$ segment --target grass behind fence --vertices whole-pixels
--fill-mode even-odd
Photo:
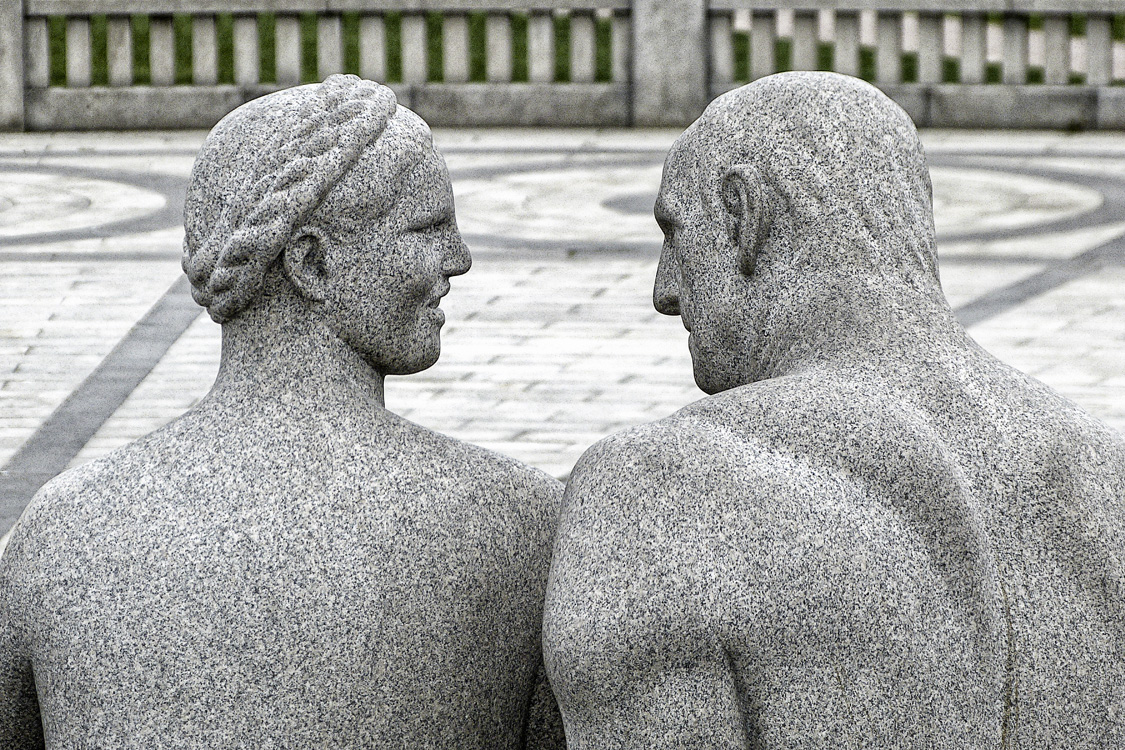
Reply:
[[[174,84],[189,86],[192,82],[192,17],[186,14],[175,14],[173,18],[174,58]],[[137,85],[150,85],[150,20],[148,15],[135,15],[130,18],[132,33],[133,82]],[[476,83],[487,80],[487,47],[486,14],[472,12],[468,17],[469,49],[469,80]],[[259,80],[266,84],[276,83],[276,15],[262,12],[258,17],[259,51]],[[66,86],[66,18],[52,15],[48,20],[50,86]],[[315,13],[300,14],[300,78],[305,83],[318,81],[317,36],[317,17]],[[229,13],[216,15],[218,83],[234,84],[233,16]],[[92,85],[108,85],[106,15],[93,15],[90,19]],[[387,82],[402,82],[401,13],[389,12],[384,17]],[[512,81],[528,82],[528,18],[524,13],[511,16],[512,58]],[[442,14],[432,11],[426,15],[428,81],[443,81]],[[344,72],[358,74],[360,54],[359,12],[348,12],[341,15]],[[612,51],[612,27],[610,19],[598,18],[595,30],[596,38],[595,81],[611,81]],[[570,19],[557,16],[554,20],[555,42],[555,77],[557,81],[570,81]]]
[[[174,44],[174,84],[189,85],[192,81],[192,17],[184,13],[173,16]],[[138,85],[151,84],[149,16],[137,14],[131,18],[133,45],[133,81]],[[468,16],[470,82],[485,82],[487,74],[486,15],[474,12]],[[48,18],[50,85],[66,86],[66,18],[55,16]],[[300,81],[317,82],[317,17],[314,12],[300,15]],[[267,84],[276,83],[275,14],[262,13],[258,15],[260,82]],[[233,15],[220,13],[216,18],[218,83],[234,84]],[[90,16],[91,50],[91,84],[107,85],[107,22],[105,14]],[[387,82],[402,82],[401,13],[391,12],[384,15]],[[511,15],[512,59],[512,81],[528,81],[528,20],[525,14]],[[434,12],[427,13],[428,81],[443,81],[442,14]],[[554,17],[555,50],[555,81],[570,81],[570,19],[564,15]],[[342,13],[344,72],[359,74],[359,12]],[[612,28],[610,19],[598,18],[596,28],[596,82],[611,81]],[[734,76],[736,81],[749,81],[750,42],[747,32],[733,34]],[[773,53],[776,71],[792,70],[792,42],[788,37],[775,40]],[[859,52],[859,76],[869,81],[875,80],[876,56],[874,48],[862,47]],[[902,53],[903,82],[916,82],[918,61],[916,53]],[[960,64],[956,58],[942,59],[942,82],[953,83],[960,81]],[[818,45],[818,70],[833,69],[834,46],[823,42]],[[1077,14],[1070,16],[1069,31],[1074,38],[1086,35],[1086,18]],[[1000,83],[1002,76],[1002,64],[989,61],[986,66],[985,83]],[[1112,39],[1125,41],[1125,14],[1113,17]],[[1027,84],[1044,83],[1044,69],[1034,66],[1027,71]],[[1043,16],[1031,15],[1029,29],[1042,30]],[[1069,83],[1082,84],[1086,76],[1073,72]],[[989,23],[1002,23],[1001,14],[989,14]]]

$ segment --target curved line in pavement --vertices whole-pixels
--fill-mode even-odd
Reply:
[[[165,206],[144,216],[67,230],[49,231],[20,236],[0,238],[0,247],[36,245],[110,237],[174,228],[182,225],[183,204],[188,180],[184,177],[168,175],[95,168],[16,164],[6,165],[0,160],[0,169],[8,165],[12,171],[44,173],[66,177],[77,177],[121,183],[159,194],[165,199]]]

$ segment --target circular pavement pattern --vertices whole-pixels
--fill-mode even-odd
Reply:
[[[930,169],[933,186],[935,224],[939,235],[951,237],[964,233],[1009,232],[1070,219],[1097,209],[1103,202],[1103,195],[1095,189],[1057,180],[1011,172],[934,166]]]
[[[56,232],[81,230],[115,222],[135,220],[161,210],[168,203],[163,195],[140,187],[105,180],[40,172],[11,171],[0,174],[0,237],[11,238],[40,234],[46,231]]]

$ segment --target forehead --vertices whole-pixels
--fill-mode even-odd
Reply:
[[[452,191],[447,168],[443,159],[428,143],[416,143],[411,153],[396,152],[390,155],[379,149],[367,150],[333,190],[333,197],[350,213],[368,217],[403,213],[410,214],[443,209],[452,205]]]
[[[677,139],[668,154],[665,161],[660,188],[655,207],[655,213],[658,220],[679,223],[683,221],[685,211],[694,203],[699,191],[698,157],[693,130],[689,129]]]

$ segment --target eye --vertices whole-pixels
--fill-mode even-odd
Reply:
[[[408,223],[407,231],[414,233],[430,233],[444,230],[454,225],[455,221],[452,205],[448,204],[443,206],[434,206],[418,215],[416,219]]]
[[[450,224],[450,219],[443,217],[436,219],[429,219],[409,226],[408,231],[412,233],[419,233],[423,234],[436,232],[441,230]]]
[[[657,222],[664,236],[666,242],[673,242],[678,226],[674,223],[662,220]]]

